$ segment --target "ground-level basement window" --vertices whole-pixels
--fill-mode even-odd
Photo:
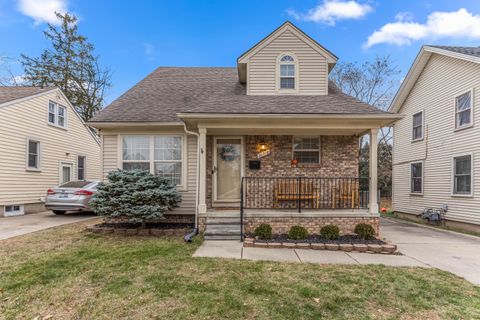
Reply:
[[[8,205],[4,207],[4,214],[5,216],[9,216],[20,215],[24,213],[24,210],[23,205],[17,204],[13,204],[15,205]]]
[[[163,177],[171,181],[176,185],[182,185],[183,177],[184,158],[183,151],[183,135],[157,135],[153,136],[122,136],[122,165],[124,170],[136,170],[134,169],[146,170],[152,173]]]
[[[316,164],[320,163],[320,136],[293,136],[293,159],[295,159],[300,163],[316,163]]]
[[[417,163],[412,163],[411,166],[411,193],[420,194],[423,192],[423,165],[422,161]]]
[[[453,157],[453,194],[458,195],[471,195],[472,191],[472,155],[465,155],[461,156]]]

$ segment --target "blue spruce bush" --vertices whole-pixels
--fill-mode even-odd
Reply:
[[[178,206],[181,201],[181,195],[170,181],[158,176],[153,175],[146,171],[137,170],[129,171],[119,170],[110,172],[107,176],[107,182],[98,184],[97,193],[90,203],[96,213],[109,219],[115,219],[135,223],[141,223],[143,227],[146,222],[158,221],[164,219],[164,213]]]

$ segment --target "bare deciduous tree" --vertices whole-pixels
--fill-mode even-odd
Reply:
[[[395,93],[399,83],[398,78],[400,71],[397,66],[394,66],[389,56],[381,57],[377,57],[372,61],[367,61],[361,64],[355,62],[339,63],[332,71],[329,78],[344,92],[364,102],[383,110],[387,109]],[[386,127],[380,130],[380,142],[390,143],[392,138],[391,127]]]

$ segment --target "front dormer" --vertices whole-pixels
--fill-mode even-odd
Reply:
[[[323,47],[291,23],[287,22],[281,26],[237,59],[237,64],[240,83],[246,83],[248,95],[328,95],[328,75],[337,61],[337,57]]]

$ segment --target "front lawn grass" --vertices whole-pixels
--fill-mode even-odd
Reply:
[[[28,319],[50,317],[56,319],[363,319],[480,319],[480,288],[473,285],[449,273],[431,269],[374,266],[318,265],[201,258],[191,258],[200,241],[187,245],[181,239],[129,238],[84,233],[84,224],[74,224],[0,242],[0,319]]]

